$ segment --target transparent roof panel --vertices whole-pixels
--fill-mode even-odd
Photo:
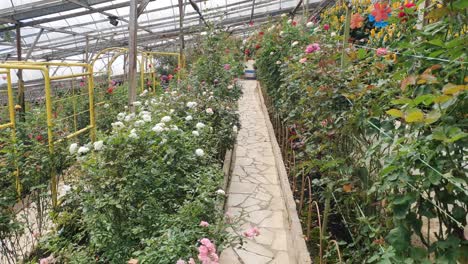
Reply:
[[[128,40],[129,0],[0,0],[0,33],[0,60],[17,60],[15,38],[16,34],[15,25],[18,21],[22,23],[21,36],[22,55],[23,59],[32,47],[30,60],[83,60],[85,51],[91,55],[105,48],[115,46],[128,46]],[[137,42],[140,49],[146,49],[159,50],[163,49],[178,50],[179,40],[179,11],[178,0],[149,0],[146,7],[138,18],[139,29]],[[235,34],[243,36],[254,29],[248,26],[252,10],[253,0],[194,0],[206,21],[213,24],[217,27],[229,27],[236,30]],[[297,4],[298,0],[255,0],[254,19],[255,26],[268,21],[268,15],[291,12]],[[196,40],[190,36],[206,30],[198,14],[188,1],[184,0],[184,20],[183,27],[185,38],[188,42]],[[331,1],[309,0],[310,10],[323,2]]]

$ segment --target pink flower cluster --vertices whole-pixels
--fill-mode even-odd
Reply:
[[[224,69],[226,70],[230,70],[231,68],[230,64],[224,64]]]
[[[385,48],[378,48],[376,51],[377,56],[384,56],[388,54],[388,50]]]
[[[51,255],[46,258],[44,258],[40,259],[39,263],[42,264],[50,264],[55,263],[55,260],[53,256]]]
[[[305,50],[305,53],[309,54],[310,53],[315,52],[320,50],[320,45],[318,43],[315,43],[308,45]]]
[[[193,258],[190,258],[188,262],[184,261],[185,260],[180,259],[175,263],[178,264],[196,264]]]
[[[219,264],[219,258],[216,252],[216,247],[208,238],[204,238],[200,240],[201,245],[199,246],[198,251],[199,251],[198,258],[202,263],[203,264]]]
[[[248,238],[252,238],[257,236],[260,235],[260,232],[258,228],[256,227],[252,227],[252,228],[244,232],[244,236]]]

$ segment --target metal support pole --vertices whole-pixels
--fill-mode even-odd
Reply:
[[[23,74],[22,69],[18,69],[17,73],[18,79],[18,103],[21,107],[20,112],[20,121],[25,121],[25,95],[23,78]],[[17,60],[20,61],[22,60],[22,56],[21,37],[21,29],[20,24],[16,24],[16,40],[17,56]]]
[[[133,102],[136,101],[137,77],[137,31],[138,27],[137,22],[137,0],[130,0],[129,27],[129,53],[128,51],[129,59],[129,82],[128,101],[131,111],[134,111]]]
[[[185,47],[185,43],[183,29],[184,11],[183,4],[183,0],[178,0],[179,6],[179,20],[180,38],[180,57],[184,58],[183,57],[183,55]],[[178,67],[180,68],[184,67],[184,62],[182,61],[181,63],[180,61]]]

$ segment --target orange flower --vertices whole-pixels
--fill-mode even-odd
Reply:
[[[384,3],[377,3],[374,5],[374,9],[371,13],[371,15],[375,17],[375,21],[378,22],[385,21],[388,19],[389,15],[391,12],[391,8],[386,5],[388,4]]]
[[[353,29],[361,28],[363,25],[364,18],[358,13],[352,15],[351,21],[350,28]]]

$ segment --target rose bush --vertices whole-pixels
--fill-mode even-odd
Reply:
[[[463,51],[466,40],[466,23],[461,22],[465,17],[462,1],[431,1],[426,9],[418,10],[416,3],[391,0],[391,4],[354,3],[351,10],[350,38],[343,41],[343,26],[346,19],[346,7],[339,4],[324,11],[319,19],[294,25],[284,17],[278,24],[268,25],[246,42],[246,47],[261,46],[255,53],[257,75],[261,81],[273,119],[288,130],[286,136],[280,132],[285,154],[291,179],[301,215],[312,256],[318,259],[322,250],[325,258],[336,260],[335,245],[326,243],[319,248],[319,231],[317,219],[308,218],[308,202],[301,202],[310,195],[321,205],[323,241],[337,240],[347,263],[448,263],[465,262],[467,244],[464,235],[467,211],[466,172],[464,147],[467,143],[466,108],[466,55]],[[342,67],[343,42],[347,43]],[[424,24],[418,18],[418,14],[426,16]],[[312,183],[310,194],[307,178]]]

